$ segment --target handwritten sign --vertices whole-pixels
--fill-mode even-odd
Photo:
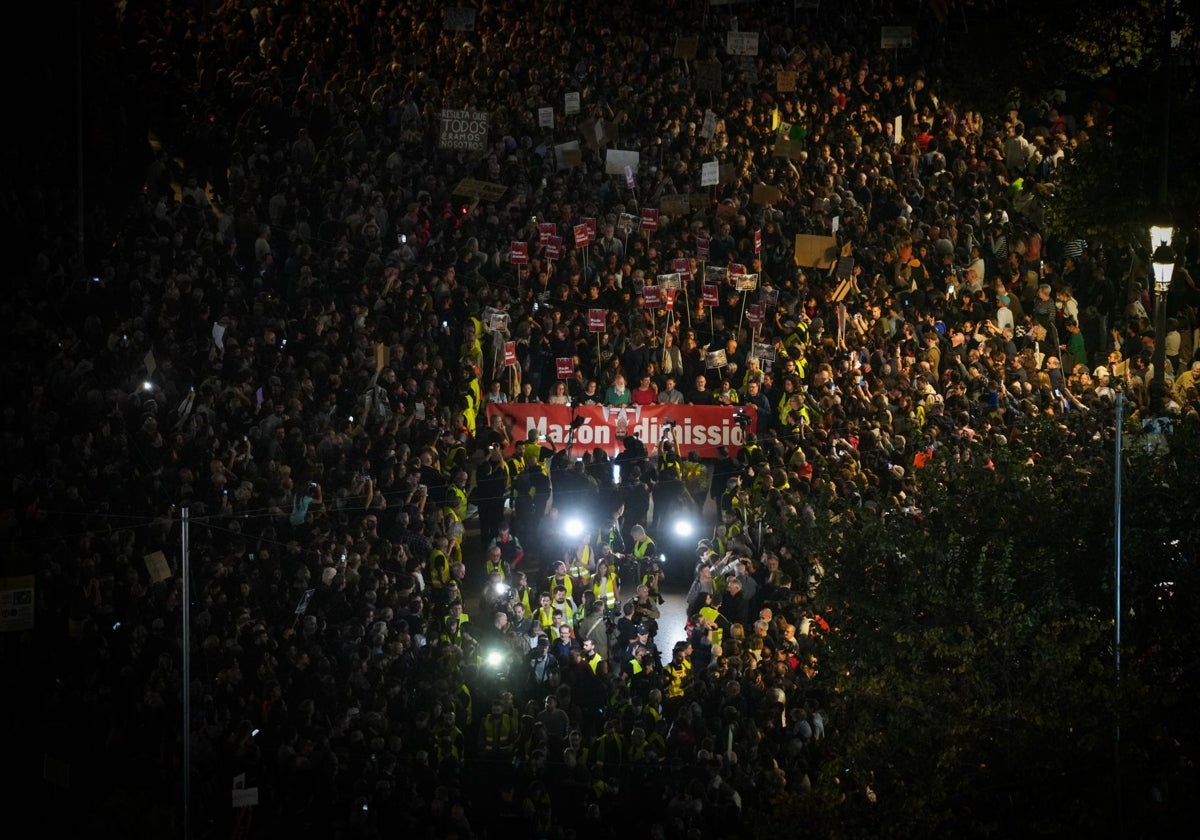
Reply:
[[[444,149],[476,151],[486,151],[489,126],[489,113],[485,111],[442,109],[440,117],[439,147]]]
[[[726,53],[732,56],[757,56],[759,51],[759,33],[753,32],[729,31],[726,37]]]

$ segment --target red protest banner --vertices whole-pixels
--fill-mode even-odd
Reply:
[[[528,243],[523,241],[512,241],[510,244],[510,251],[509,260],[512,265],[524,265],[528,264]]]
[[[698,261],[703,262],[709,261],[711,240],[707,237],[698,237],[696,240],[696,257]]]
[[[640,225],[641,229],[649,231],[657,230],[658,224],[659,211],[655,208],[643,208],[641,214],[641,221]]]
[[[574,375],[574,362],[572,357],[557,357],[556,362],[557,378],[561,380],[566,379],[571,379]]]
[[[606,310],[602,308],[590,308],[587,315],[588,321],[588,330],[592,333],[601,333],[605,332],[606,326]]]
[[[621,441],[625,435],[632,434],[647,443],[650,455],[656,455],[657,442],[663,440],[664,423],[676,423],[671,437],[677,437],[681,449],[688,451],[695,449],[702,458],[718,458],[717,448],[723,446],[734,456],[743,445],[746,432],[757,432],[757,409],[749,405],[718,405],[714,406],[657,404],[613,409],[603,406],[583,405],[573,410],[571,406],[541,403],[509,403],[501,405],[489,404],[486,410],[489,418],[499,414],[511,423],[514,446],[521,446],[532,430],[558,445],[565,444],[572,431],[572,420],[582,418],[583,423],[575,429],[573,443],[590,451],[598,447],[612,458],[621,451]],[[732,418],[740,408],[752,419],[745,430]],[[618,432],[618,425],[624,425],[623,434]]]

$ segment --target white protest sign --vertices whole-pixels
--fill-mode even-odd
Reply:
[[[897,115],[894,120],[893,133],[893,143],[897,145],[901,144],[903,140],[903,119],[902,115]]]
[[[554,111],[552,107],[540,107],[538,111],[539,127],[550,128],[554,128]]]
[[[747,32],[731,31],[727,33],[726,52],[732,56],[757,56],[759,49],[759,32]]]
[[[701,181],[701,186],[716,186],[719,182],[719,163],[715,158],[711,161],[707,161],[702,164]]]
[[[445,149],[484,151],[487,147],[489,124],[489,114],[485,111],[442,109],[441,114],[441,124],[439,142],[439,147]]]
[[[640,152],[627,150],[608,149],[606,153],[605,166],[605,173],[611,175],[623,175],[627,167],[635,172],[640,160]]]
[[[567,92],[564,96],[564,113],[568,116],[580,114],[580,92]]]
[[[224,341],[225,327],[218,322],[214,322],[212,328],[212,337],[218,348],[224,351]]]
[[[581,165],[582,161],[582,156],[579,141],[569,141],[564,143],[555,145],[555,153],[558,169],[566,169],[572,167]]]
[[[710,109],[706,109],[701,129],[701,137],[710,141],[714,137],[717,125],[717,114]]]

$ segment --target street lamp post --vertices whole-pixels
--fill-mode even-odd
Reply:
[[[1153,395],[1160,398],[1164,395],[1165,383],[1166,300],[1172,277],[1175,259],[1175,254],[1172,248],[1173,230],[1172,226],[1150,226],[1151,254],[1155,298],[1154,305],[1154,324],[1155,338],[1152,362],[1154,369],[1153,383],[1154,387]]]

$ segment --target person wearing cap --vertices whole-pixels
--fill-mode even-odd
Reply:
[[[993,320],[1000,331],[1006,329],[1015,329],[1015,319],[1013,311],[1010,307],[1011,297],[1006,293],[1000,293],[996,295],[996,301],[997,309],[993,317]]]

